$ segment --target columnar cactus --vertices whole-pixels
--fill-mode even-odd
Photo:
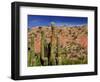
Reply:
[[[56,65],[56,57],[55,59],[56,55],[55,52],[56,44],[55,31],[55,24],[53,23],[51,23],[51,29],[52,33],[51,40],[51,45],[50,58],[50,62],[49,60],[50,64],[51,65]]]
[[[45,57],[45,35],[43,31],[41,31],[41,56],[40,54],[41,64],[44,65],[48,65],[48,59],[49,58]]]
[[[59,35],[57,35],[57,55],[56,60],[57,58],[57,64],[60,65],[62,64],[61,52],[60,48]]]
[[[31,40],[30,49],[31,60],[30,58],[31,63],[30,61],[30,66],[33,66],[35,62],[34,58],[35,54],[34,41],[34,32],[31,36]]]

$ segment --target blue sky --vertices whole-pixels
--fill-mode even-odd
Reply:
[[[36,26],[50,26],[51,21],[52,22],[56,22],[54,23],[58,26],[67,25],[82,25],[87,24],[88,20],[88,18],[86,17],[75,17],[61,16],[53,16],[39,15],[28,15],[28,28],[30,28]]]

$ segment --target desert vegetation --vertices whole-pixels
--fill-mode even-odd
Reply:
[[[28,29],[28,57],[27,55],[28,59],[28,65],[29,67],[34,66],[41,66],[58,65],[71,65],[76,64],[74,65],[79,64],[87,64],[88,62],[88,55],[87,50],[88,38],[87,40],[88,34],[87,25],[75,26],[56,26],[56,24],[52,22],[50,26],[40,26],[34,27],[30,29]]]

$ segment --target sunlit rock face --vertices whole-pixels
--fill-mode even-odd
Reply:
[[[58,44],[62,46],[62,48],[66,47],[68,42],[70,43],[71,42],[77,43],[81,45],[82,47],[87,48],[88,40],[87,36],[88,38],[87,31],[87,26],[76,27],[72,26],[74,27],[57,27],[55,31],[55,32],[59,37],[60,44]],[[32,30],[28,32],[28,41],[30,39],[31,33],[33,33],[34,31],[35,35],[35,40],[34,38],[35,42],[35,51],[36,53],[40,53],[41,41],[41,36],[39,27],[34,27],[31,29]],[[44,26],[43,28],[42,26],[42,30],[44,31],[46,38],[47,43],[51,43],[51,39],[52,33],[51,35],[52,31],[51,33],[51,27]]]

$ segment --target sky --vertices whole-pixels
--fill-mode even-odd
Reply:
[[[75,17],[61,16],[53,16],[39,15],[28,15],[28,28],[30,28],[38,26],[50,26],[51,22],[53,22],[57,25],[55,26],[61,26],[65,25],[70,26],[83,25],[87,24],[88,20],[88,18],[86,17]]]

